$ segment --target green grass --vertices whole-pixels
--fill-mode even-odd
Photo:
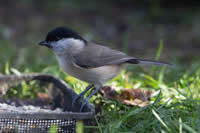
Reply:
[[[199,128],[200,124],[199,112],[200,106],[199,96],[200,86],[200,79],[199,81],[200,76],[199,69],[194,75],[190,76],[185,75],[178,81],[173,84],[165,84],[164,82],[160,83],[155,79],[149,76],[146,78],[144,76],[144,81],[141,81],[141,87],[146,89],[150,89],[157,93],[153,99],[151,104],[143,108],[126,106],[116,101],[106,100],[105,104],[102,109],[102,114],[98,114],[97,118],[98,122],[98,127],[99,131],[112,133],[119,132],[169,132],[173,133],[190,132],[200,132]]]
[[[145,71],[147,67],[132,67],[123,72],[107,84],[122,88],[140,88],[154,91],[153,92],[153,96],[150,104],[145,107],[127,106],[120,103],[117,101],[98,97],[100,96],[94,96],[90,101],[94,103],[95,98],[99,98],[104,101],[102,108],[102,112],[96,115],[95,120],[96,125],[90,126],[84,126],[87,132],[106,133],[130,133],[134,132],[141,133],[151,132],[156,133],[189,133],[187,132],[196,133],[200,132],[200,82],[200,65],[199,60],[191,62],[191,65],[185,66],[178,62],[173,62],[175,68],[156,67],[152,67],[149,71]],[[28,46],[25,48],[19,48],[11,42],[3,40],[0,43],[5,45],[0,50],[0,72],[3,74],[14,74],[38,72],[53,74],[63,79],[78,93],[84,90],[87,84],[69,76],[64,73],[57,64],[54,55],[49,50],[33,45]],[[46,91],[36,82],[25,83],[25,82],[18,86],[10,89],[6,97],[35,98],[37,93],[41,91]],[[161,41],[156,57],[157,60],[162,52],[163,45]],[[51,131],[56,130],[52,126]]]

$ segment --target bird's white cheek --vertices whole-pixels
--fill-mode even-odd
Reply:
[[[72,39],[63,39],[57,42],[52,43],[53,51],[57,54],[55,55],[67,54],[72,55],[80,52],[84,47],[85,46],[83,41],[71,38]]]
[[[61,45],[54,43],[53,45],[52,43],[52,48],[53,52],[57,55],[64,54],[65,50],[66,51],[65,49],[66,48]]]
[[[63,39],[59,41],[58,42],[59,46],[60,46],[64,49],[66,49],[64,50],[72,54],[74,53],[78,53],[82,50],[84,46],[84,42],[80,40],[72,38],[68,38],[70,39]]]
[[[64,49],[60,47],[53,47],[52,49],[56,55],[60,55],[60,54],[64,53]]]

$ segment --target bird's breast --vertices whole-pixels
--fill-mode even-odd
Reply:
[[[96,84],[100,84],[102,85],[109,80],[114,77],[119,73],[121,69],[121,65],[110,65],[94,68],[83,68],[78,66],[71,61],[73,61],[72,59],[68,59],[65,57],[66,58],[61,57],[57,57],[58,61],[60,65],[66,73],[74,77],[83,81],[85,81],[89,83]]]

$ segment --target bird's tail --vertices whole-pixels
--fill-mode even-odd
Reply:
[[[154,65],[166,66],[170,66],[171,68],[172,64],[160,61],[151,60],[141,59],[132,59],[128,61],[128,63],[135,64],[141,64]]]

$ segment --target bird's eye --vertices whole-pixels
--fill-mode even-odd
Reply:
[[[56,36],[56,41],[61,40],[63,38],[57,37]]]

